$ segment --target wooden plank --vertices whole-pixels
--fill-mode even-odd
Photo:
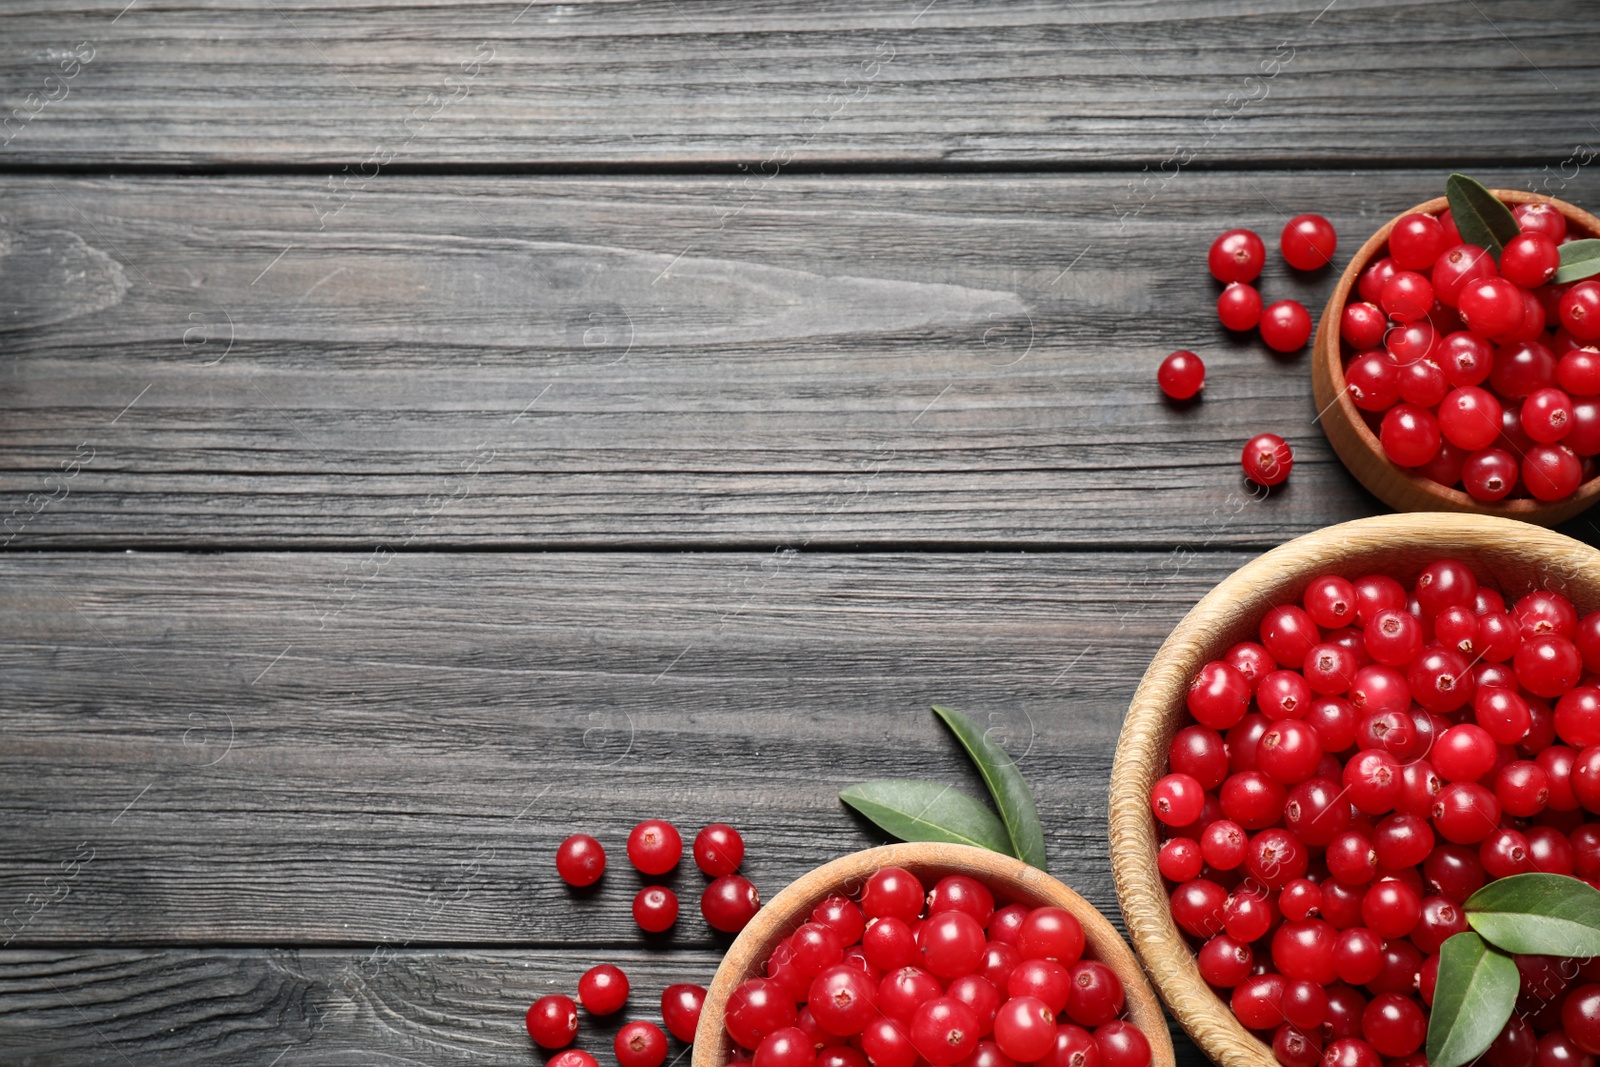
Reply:
[[[6,87],[3,161],[46,166],[309,164],[332,170],[458,164],[504,166],[645,165],[1032,164],[1259,163],[1477,159],[1557,164],[1589,130],[1573,118],[1600,110],[1596,28],[1582,0],[1341,0],[1194,0],[1179,4],[1040,3],[1035,0],[835,0],[798,6],[776,0],[696,0],[691,4],[533,0],[434,0],[397,6],[370,0],[285,0],[266,5],[37,0],[9,5],[0,79]]]
[[[388,178],[341,202],[312,179],[5,179],[0,185],[10,250],[0,261],[0,378],[7,400],[0,431],[0,514],[10,548],[94,546],[507,546],[1031,543],[1040,546],[1215,544],[1260,546],[1377,508],[1340,466],[1316,426],[1305,357],[1281,358],[1218,327],[1203,254],[1220,227],[1240,223],[1274,235],[1283,209],[1327,212],[1352,246],[1382,220],[1437,191],[1440,173],[1181,174],[1131,216],[1118,207],[1128,176],[781,178],[720,217],[726,183],[712,178]],[[1242,441],[1269,429],[1295,444],[1298,464],[1290,484],[1263,502],[1250,497],[1237,465]],[[1165,405],[1153,384],[1156,362],[1177,346],[1201,350],[1211,373],[1203,403]],[[1296,276],[1274,258],[1263,283],[1269,299],[1294,296],[1320,311],[1333,278]],[[1600,201],[1600,181],[1590,167],[1565,192],[1578,201]],[[1525,173],[1489,170],[1486,180],[1514,184]]]
[[[529,1002],[556,990],[571,994],[583,969],[604,961],[623,968],[631,981],[629,1006],[611,1017],[581,1016],[578,1046],[607,1063],[614,1034],[624,1021],[639,1017],[659,1022],[659,992],[672,982],[708,983],[719,956],[715,950],[652,951],[645,949],[412,950],[378,945],[368,950],[281,949],[45,950],[0,953],[0,1056],[37,1067],[158,1062],[303,1065],[314,1063],[466,1063],[525,1067],[535,1054],[521,1021]],[[1196,1067],[1207,1062],[1174,1025],[1179,1064]],[[677,1056],[687,1047],[673,1040],[670,1055]]]
[[[982,796],[983,787],[927,708],[936,701],[967,708],[1005,741],[1034,783],[1055,874],[1113,912],[1104,820],[1107,774],[1123,712],[1147,660],[1175,620],[1245,554],[788,554],[416,554],[381,564],[362,554],[9,554],[0,558],[0,676],[6,677],[6,729],[0,741],[0,926],[12,948],[72,943],[519,945],[632,942],[631,900],[639,882],[621,852],[628,829],[643,817],[668,817],[686,829],[731,820],[747,835],[747,873],[768,896],[820,861],[883,840],[835,799],[850,782],[897,775],[948,781]],[[554,847],[579,829],[597,835],[612,853],[603,891],[575,899],[553,876]],[[704,948],[718,944],[695,912],[703,877],[690,866],[672,877],[686,912],[667,944]]]

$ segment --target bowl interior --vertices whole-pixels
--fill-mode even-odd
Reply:
[[[1362,271],[1379,255],[1401,214],[1378,229],[1354,255],[1340,277],[1319,322],[1313,353],[1313,376],[1323,429],[1348,468],[1365,486],[1394,507],[1404,510],[1436,509],[1507,516],[1550,526],[1582,511],[1600,497],[1600,477],[1591,478],[1567,499],[1548,503],[1528,498],[1489,502],[1478,501],[1461,489],[1447,487],[1389,462],[1379,440],[1349,396],[1344,371],[1344,347],[1339,334],[1338,321]],[[1600,237],[1600,219],[1565,201],[1519,190],[1492,190],[1497,197],[1509,205],[1538,202],[1551,204],[1567,219],[1569,232],[1580,237]],[[1447,199],[1441,196],[1406,211],[1437,214],[1448,208]]]
[[[1167,752],[1174,732],[1189,721],[1184,701],[1188,683],[1200,666],[1224,653],[1233,643],[1257,637],[1260,616],[1272,605],[1298,602],[1312,578],[1332,572],[1351,578],[1372,573],[1385,573],[1409,585],[1427,563],[1446,557],[1460,559],[1510,600],[1535,589],[1558,591],[1570,598],[1581,613],[1600,609],[1600,551],[1548,530],[1504,518],[1451,514],[1385,515],[1339,525],[1296,539],[1259,557],[1220,583],[1190,611],[1159,650],[1136,693],[1120,738],[1112,777],[1110,825],[1113,872],[1130,935],[1148,973],[1179,1022],[1214,1060],[1235,1064],[1275,1065],[1271,1051],[1244,1028],[1200,977],[1191,950],[1171,918],[1163,882],[1156,864],[1159,833],[1148,806],[1149,789],[1167,770]]]
[[[765,962],[779,942],[808,920],[817,903],[834,894],[857,898],[873,872],[894,865],[910,870],[928,888],[947,874],[966,874],[982,882],[994,893],[998,907],[1010,903],[1060,907],[1073,913],[1084,926],[1086,938],[1085,958],[1098,959],[1117,973],[1125,988],[1128,1018],[1148,1037],[1152,1051],[1152,1067],[1171,1067],[1175,1059],[1165,1016],[1133,953],[1112,925],[1087,901],[1053,877],[1014,858],[968,846],[940,844],[896,844],[854,853],[810,871],[766,903],[729,949],[708,990],[695,1041],[692,1067],[724,1067],[733,1048],[724,1028],[724,1014],[729,996],[744,980],[763,975]]]

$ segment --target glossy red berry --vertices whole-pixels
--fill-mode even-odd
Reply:
[[[683,851],[682,840],[676,828],[664,820],[652,819],[639,823],[630,833],[627,845],[627,852],[630,862],[642,873],[654,876],[664,874],[678,865]]]
[[[1414,271],[1429,270],[1444,249],[1447,237],[1443,226],[1436,217],[1421,213],[1411,213],[1397,220],[1389,235],[1389,253],[1401,268]]]
[[[1432,286],[1425,276],[1413,270],[1399,270],[1386,281],[1380,294],[1380,307],[1392,319],[1398,322],[1412,322],[1426,317],[1434,304],[1434,294]]]
[[[1459,310],[1463,320],[1474,332],[1493,338],[1510,333],[1522,325],[1526,310],[1522,290],[1502,277],[1494,276],[1471,282],[1461,289],[1459,297]]]
[[[1432,818],[1435,829],[1441,836],[1454,843],[1473,843],[1483,840],[1497,827],[1501,814],[1499,803],[1492,792],[1477,783],[1455,782],[1447,785],[1440,791],[1432,809]]]
[[[647,932],[656,933],[665,931],[675,923],[679,909],[678,899],[672,890],[658,886],[648,886],[638,891],[633,904],[633,916],[638,926]]]
[[[605,868],[605,851],[595,838],[582,834],[574,834],[563,841],[557,852],[556,862],[558,874],[566,883],[575,887],[585,887],[591,885],[601,877]]]
[[[1205,368],[1202,360],[1194,352],[1180,350],[1172,353],[1164,359],[1158,370],[1158,383],[1165,395],[1178,400],[1187,400],[1199,392],[1204,384]]]
[[[526,1014],[526,1025],[531,1038],[542,1048],[559,1049],[571,1043],[578,1030],[577,1007],[571,998],[556,993],[539,998],[533,1003]]]
[[[1535,441],[1547,444],[1562,440],[1572,431],[1574,423],[1574,405],[1571,397],[1562,390],[1554,388],[1542,388],[1528,395],[1520,410],[1520,419],[1524,432]]]
[[[1085,942],[1085,935],[1081,924],[1071,913],[1057,907],[1041,907],[1032,910],[1019,928],[1018,947],[1024,959],[1052,959],[1064,964],[1075,963],[1081,955]]]
[[[1497,448],[1490,448],[1473,453],[1463,466],[1462,481],[1467,492],[1476,499],[1489,502],[1503,499],[1515,488],[1520,476],[1520,466],[1516,458],[1510,452]]]
[[[936,977],[947,980],[972,972],[981,962],[986,944],[985,933],[978,921],[968,914],[958,911],[946,911],[930,915],[923,923],[918,934],[925,966]],[[1196,793],[1201,792],[1196,782]]]
[[[956,1064],[972,1054],[978,1044],[979,1032],[978,1018],[968,1006],[953,997],[934,997],[918,1007],[907,1028],[912,1045],[934,1067]],[[1044,1055],[1054,1043],[1054,1018],[1047,1007],[1048,1025],[1045,1043],[1034,1059]],[[1000,1038],[1000,1020],[1007,1006],[1019,1001],[1011,1000],[1000,1006],[1000,1012],[995,1019],[995,1038],[1002,1052],[1012,1056]]]
[[[1258,289],[1247,283],[1229,283],[1218,297],[1216,306],[1219,322],[1226,328],[1233,331],[1242,331],[1255,328],[1262,318],[1263,302]]]
[[[807,1003],[818,1026],[827,1033],[843,1037],[859,1035],[882,1010],[883,984],[875,985],[869,976],[848,964],[836,964],[821,971],[811,982],[807,996]],[[939,992],[938,984],[929,977],[935,996]]]
[[[753,1050],[770,1033],[795,1025],[798,1017],[794,997],[773,980],[761,978],[752,978],[739,985],[730,996],[725,1015],[725,1025],[730,1036],[741,1046]]]
[[[896,918],[912,923],[920,917],[924,901],[924,889],[921,882],[907,870],[899,867],[886,867],[875,872],[868,880],[861,896],[862,911],[868,919],[884,917]]]
[[[1222,661],[1212,661],[1201,668],[1191,683],[1186,695],[1187,708],[1198,722],[1215,730],[1224,730],[1238,723],[1247,710],[1253,691],[1250,684],[1236,668]]]
[[[1528,449],[1522,464],[1522,478],[1530,493],[1537,499],[1548,502],[1564,499],[1576,491],[1583,480],[1583,463],[1576,454],[1561,444],[1544,444]]]
[[[546,1067],[599,1067],[598,1061],[590,1054],[584,1051],[575,1049],[565,1049],[555,1054],[546,1061]]]
[[[1322,216],[1311,214],[1302,214],[1290,219],[1280,235],[1280,247],[1285,260],[1293,267],[1300,270],[1315,270],[1330,265],[1338,244],[1334,227]]]
[[[1551,203],[1544,201],[1535,201],[1516,205],[1511,210],[1522,231],[1542,233],[1558,244],[1566,237],[1568,231],[1566,219]]]
[[[1224,283],[1240,282],[1249,283],[1259,276],[1265,261],[1265,247],[1263,242],[1254,232],[1244,229],[1235,229],[1223,233],[1213,242],[1208,255],[1208,266],[1214,278]]]
[[[754,885],[747,879],[738,875],[724,875],[713,880],[703,891],[700,904],[702,915],[714,929],[727,933],[735,933],[743,929],[760,909],[759,895]]]
[[[1437,738],[1429,756],[1439,774],[1447,781],[1476,781],[1488,774],[1494,767],[1497,755],[1497,743],[1486,730],[1475,724],[1458,724],[1447,729]]]
[[[1136,1026],[1124,1020],[1114,1020],[1097,1028],[1092,1037],[1100,1053],[1101,1067],[1148,1067],[1151,1061],[1151,1050],[1148,1040]]]
[[[1474,386],[1463,386],[1447,394],[1440,405],[1437,418],[1442,435],[1455,445],[1473,451],[1489,447],[1500,434],[1503,409],[1498,399],[1490,391]]]
[[[1243,450],[1241,462],[1246,477],[1263,486],[1273,486],[1283,483],[1288,477],[1293,467],[1293,451],[1284,439],[1274,434],[1264,433],[1254,437],[1247,442]]]
[[[1437,420],[1429,410],[1411,404],[1401,403],[1390,409],[1383,419],[1380,430],[1380,439],[1387,457],[1399,466],[1414,467],[1430,461],[1438,451],[1442,437]]]
[[[1381,1054],[1388,1057],[1406,1056],[1420,1048],[1426,1035],[1427,1020],[1419,1006],[1408,998],[1393,992],[1376,996],[1363,1012],[1362,1025],[1364,1038]]]
[[[623,1025],[614,1037],[613,1046],[620,1067],[659,1067],[665,1060],[668,1048],[665,1034],[653,1024],[645,1021],[633,1021]],[[790,1057],[770,1058],[763,1064],[760,1048],[755,1061],[767,1067],[806,1067],[804,1057]],[[802,1043],[813,1062],[816,1053],[809,1040],[801,1034]]]
[[[1600,340],[1600,281],[1590,279],[1576,283],[1564,294],[1559,303],[1559,313],[1561,324],[1573,337],[1585,342]]]
[[[1205,790],[1197,780],[1187,774],[1175,773],[1166,776],[1156,783],[1151,792],[1151,805],[1153,813],[1159,821],[1170,826],[1185,826],[1195,821],[1200,815],[1205,799]]]
[[[1275,351],[1285,353],[1296,351],[1304,347],[1310,337],[1312,322],[1306,308],[1297,301],[1285,299],[1274,303],[1263,309],[1259,325],[1259,331],[1264,342]]]
[[[1346,345],[1358,352],[1372,349],[1379,346],[1388,327],[1387,317],[1379,307],[1372,303],[1360,301],[1348,304],[1343,311],[1340,324],[1341,338]]]
[[[1400,369],[1392,355],[1386,351],[1368,351],[1355,357],[1345,368],[1346,388],[1356,406],[1365,411],[1385,411],[1400,399],[1399,384]]]
[[[623,971],[613,965],[603,964],[589,969],[580,979],[578,985],[579,999],[586,1010],[595,1015],[609,1015],[620,1009],[626,1001],[629,993],[629,983]]]
[[[1455,331],[1441,338],[1435,354],[1450,386],[1459,387],[1480,385],[1490,376],[1493,360],[1493,349],[1486,340],[1469,331]]]
[[[744,843],[738,831],[726,824],[710,824],[699,832],[694,841],[693,852],[696,864],[702,872],[713,877],[732,874],[738,870],[744,855]]]
[[[661,1003],[662,1018],[669,1032],[681,1041],[693,1043],[707,991],[702,987],[690,984],[674,984],[666,987],[662,994]]]
[[[1579,1048],[1591,1055],[1600,1055],[1600,984],[1590,983],[1578,987],[1567,994],[1563,1002],[1561,1015],[1562,1025],[1568,1039]]]
[[[1523,289],[1533,289],[1549,281],[1560,265],[1560,252],[1556,241],[1544,234],[1536,232],[1520,233],[1506,243],[1501,253],[1499,267],[1502,278]]]

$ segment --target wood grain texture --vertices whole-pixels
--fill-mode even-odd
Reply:
[[[692,1067],[725,1067],[735,1047],[725,1028],[728,1001],[738,987],[751,978],[768,976],[767,964],[778,944],[811,918],[813,911],[825,898],[841,895],[857,898],[873,874],[891,866],[905,869],[931,889],[940,878],[958,874],[979,880],[993,892],[996,903],[1065,910],[1079,920],[1085,940],[1082,958],[1098,960],[1118,975],[1126,995],[1126,1019],[1150,1037],[1150,1067],[1174,1067],[1174,1049],[1169,1042],[1163,1010],[1138,961],[1120,934],[1091,903],[1061,882],[1020,859],[967,845],[922,842],[900,843],[858,851],[819,866],[799,877],[763,907],[730,946],[708,989],[694,1043]]]
[[[1564,500],[1545,502],[1526,496],[1491,503],[1476,499],[1461,488],[1447,487],[1423,475],[1390,462],[1379,439],[1352,398],[1344,371],[1345,361],[1356,354],[1340,340],[1336,310],[1342,313],[1362,272],[1385,246],[1397,217],[1375,231],[1346,264],[1324,310],[1313,342],[1312,363],[1313,395],[1329,442],[1355,478],[1383,501],[1400,511],[1443,511],[1500,516],[1551,527],[1586,512],[1600,497],[1600,477],[1590,479]],[[1506,205],[1540,202],[1552,204],[1566,219],[1572,235],[1578,239],[1600,237],[1600,219],[1567,201],[1517,190],[1491,190]],[[1448,210],[1448,199],[1442,195],[1414,208],[1433,215]]]
[[[1585,131],[1572,117],[1600,111],[1595,25],[1581,0],[1476,0],[1470,3],[1376,0],[1104,4],[1023,0],[835,0],[798,6],[773,0],[677,3],[478,0],[393,5],[379,0],[281,0],[267,5],[38,0],[9,6],[0,73],[12,122],[0,159],[42,165],[301,163],[341,167],[438,165],[688,165],[985,164],[1151,164],[1170,157],[1219,164],[1471,159],[1557,163]],[[59,66],[83,42],[87,64]]]
[[[584,968],[605,961],[625,969],[632,987],[626,1009],[605,1019],[581,1014],[578,1046],[609,1063],[612,1037],[623,1022],[637,1017],[659,1021],[659,992],[676,981],[707,985],[718,958],[708,949],[667,953],[636,949],[587,949],[582,953],[538,949],[417,950],[377,945],[362,949],[100,949],[0,951],[0,1058],[30,1067],[78,1067],[86,1063],[150,1065],[174,1063],[262,1067],[368,1064],[469,1064],[522,1067],[543,1061],[523,1030],[522,1016],[531,1000],[550,992],[571,992]],[[1172,1032],[1180,1065],[1198,1067],[1206,1062],[1180,1032]],[[685,1046],[672,1040],[670,1054],[688,1064]]]
[[[520,179],[384,178],[317,225],[325,191],[311,179],[5,179],[0,185],[8,252],[0,261],[0,388],[0,510],[10,548],[93,546],[587,546],[1022,543],[1044,546],[1217,544],[1259,546],[1378,507],[1342,468],[1315,424],[1307,353],[1276,359],[1254,338],[1229,337],[1217,324],[1203,253],[1224,221],[1275,233],[1284,207],[1327,212],[1350,244],[1439,186],[1440,171],[1369,174],[1179,174],[1136,215],[1121,216],[1126,176],[780,178],[719,219],[726,183],[714,178]],[[1295,477],[1266,501],[1252,499],[1237,465],[1242,441],[1269,429],[1296,446]],[[1202,351],[1210,373],[1202,402],[1165,404],[1152,383],[1155,364],[1177,346]],[[1294,276],[1273,256],[1264,291],[1321,308],[1333,275]],[[1600,179],[1590,167],[1566,195],[1600,202]],[[1483,176],[1509,186],[1527,173],[1496,171]]]
[[[1129,936],[1169,1009],[1213,1061],[1244,1067],[1272,1067],[1277,1062],[1270,1048],[1245,1028],[1202,978],[1186,939],[1174,922],[1157,863],[1157,831],[1148,800],[1152,786],[1165,772],[1172,735],[1190,719],[1183,700],[1196,671],[1236,642],[1259,632],[1261,613],[1270,605],[1298,602],[1313,577],[1331,570],[1351,576],[1386,573],[1410,585],[1424,566],[1440,558],[1459,558],[1508,599],[1538,588],[1561,591],[1583,615],[1600,608],[1600,551],[1579,542],[1505,517],[1434,513],[1379,516],[1314,532],[1263,554],[1217,585],[1174,628],[1150,664],[1133,698],[1117,749],[1111,783],[1109,834],[1114,877]]]
[[[1104,909],[1113,903],[1105,845],[1105,790],[1113,745],[1138,670],[1182,611],[1245,557],[1238,554],[453,554],[405,556],[373,569],[360,554],[12,554],[0,558],[0,671],[7,679],[7,728],[0,744],[0,922],[17,945],[111,941],[204,943],[631,944],[630,903],[638,882],[620,851],[628,829],[645,816],[669,817],[685,828],[731,819],[747,834],[747,873],[768,896],[823,860],[884,840],[836,799],[844,784],[887,776],[929,777],[983,795],[983,785],[927,706],[947,701],[995,731],[1034,783],[1054,874]],[[556,843],[582,828],[612,851],[605,891],[574,899],[552,875]],[[691,868],[674,877],[689,915],[666,944],[717,945],[694,913],[703,878]]]

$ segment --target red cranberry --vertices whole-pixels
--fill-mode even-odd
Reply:
[[[1330,264],[1337,247],[1337,237],[1334,229],[1327,219],[1315,214],[1303,214],[1290,219],[1285,225],[1280,237],[1280,246],[1283,256],[1290,266],[1300,270],[1317,270]]]
[[[1201,390],[1204,384],[1205,368],[1202,360],[1195,353],[1187,351],[1176,351],[1164,359],[1158,370],[1158,384],[1167,396],[1180,400],[1189,399]]]

